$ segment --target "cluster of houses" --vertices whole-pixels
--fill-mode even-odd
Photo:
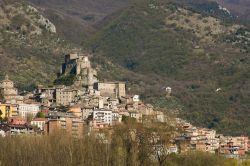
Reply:
[[[10,134],[33,133],[51,133],[59,129],[65,129],[70,133],[76,137],[81,136],[83,131],[87,131],[98,130],[102,128],[112,128],[113,124],[121,123],[123,117],[131,117],[141,124],[143,115],[150,115],[161,121],[163,120],[163,113],[158,111],[154,111],[152,105],[144,104],[140,99],[138,95],[126,95],[125,82],[99,82],[96,75],[97,72],[91,66],[88,56],[77,54],[70,54],[65,56],[65,62],[62,66],[61,75],[64,76],[75,74],[75,80],[73,85],[69,86],[60,85],[52,87],[44,87],[40,85],[36,90],[27,94],[20,96],[12,81],[6,75],[5,79],[0,82],[0,90],[3,97],[0,106],[0,116],[3,122],[0,128],[2,135]]]
[[[229,136],[223,136],[222,134],[218,134],[217,135],[216,130],[205,128],[200,128],[196,127],[189,123],[181,119],[177,119],[177,125],[183,130],[182,134],[175,138],[176,145],[177,145],[180,153],[184,153],[188,151],[201,151],[205,152],[216,153],[224,155],[230,158],[238,158],[241,156],[243,156],[249,152],[250,148],[249,140],[248,137],[244,136],[239,136],[235,137]]]
[[[88,133],[102,129],[111,129],[117,124],[122,123],[124,117],[130,118],[139,123],[143,123],[145,117],[150,117],[159,122],[166,122],[166,118],[163,112],[155,111],[152,105],[143,103],[140,99],[139,95],[126,95],[125,82],[98,82],[96,70],[92,68],[89,59],[89,55],[81,54],[70,54],[65,56],[65,61],[62,66],[61,72],[61,76],[66,77],[69,75],[75,75],[74,82],[71,86],[66,86],[62,85],[51,87],[44,87],[40,85],[34,92],[20,96],[12,81],[7,76],[0,83],[0,91],[2,95],[2,99],[0,103],[0,116],[2,123],[0,123],[0,136],[23,134],[39,134],[52,133],[58,130],[63,129],[74,137],[82,137],[84,133]],[[181,119],[176,119],[176,125],[184,131],[174,139],[175,144],[167,149],[172,153],[185,152],[192,150],[196,150],[235,156],[243,155],[248,152],[248,137],[227,137],[217,134],[215,130],[195,127]],[[171,92],[171,87],[166,88],[166,96],[170,98]]]

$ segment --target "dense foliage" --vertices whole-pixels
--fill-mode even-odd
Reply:
[[[64,85],[69,86],[73,85],[73,84],[75,80],[75,75],[71,74],[72,75],[63,75],[57,78],[54,82],[55,85]]]
[[[152,132],[153,128],[149,129],[143,128],[139,126],[116,126],[116,127],[112,135],[110,135],[110,140],[108,144],[105,140],[110,132],[106,131],[101,131],[102,134],[96,134],[84,137],[80,139],[75,139],[69,136],[65,133],[58,132],[51,135],[39,136],[21,136],[0,138],[0,161],[1,165],[8,166],[19,165],[17,166],[38,165],[48,165],[54,166],[58,165],[69,166],[87,165],[89,166],[104,165],[123,166],[127,165],[136,166],[166,166],[164,165],[173,166],[241,166],[241,164],[237,165],[237,161],[225,158],[217,155],[198,152],[194,153],[188,153],[180,155],[170,154],[163,154],[157,156],[151,143],[148,141]],[[162,136],[166,141],[160,143],[168,143],[168,136],[163,134]],[[242,165],[248,166],[250,164],[244,161]],[[161,129],[163,131],[170,130],[165,127]],[[160,131],[158,126],[155,131]],[[136,135],[133,134],[136,128]]]

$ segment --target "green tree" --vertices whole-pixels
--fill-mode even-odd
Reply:
[[[126,124],[132,124],[136,123],[136,119],[132,117],[130,117],[123,115],[122,118],[122,122],[124,122]]]
[[[3,100],[4,100],[4,96],[1,90],[0,93],[0,99]]]
[[[2,121],[2,114],[3,114],[1,109],[0,112],[0,121]]]
[[[2,121],[7,122],[8,121],[8,117],[4,117]]]
[[[28,114],[26,120],[27,118],[27,122],[30,123],[32,121],[33,117],[33,115],[32,114]]]
[[[38,118],[45,118],[45,114],[42,112],[38,112],[36,116]]]
[[[57,111],[62,112],[66,112],[70,109],[68,107],[64,106],[60,105],[62,106],[58,106],[56,109]]]
[[[76,75],[71,74],[69,75],[64,75],[56,79],[54,82],[55,85],[63,85],[70,86],[74,84],[75,76]]]

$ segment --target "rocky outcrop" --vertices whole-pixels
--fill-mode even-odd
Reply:
[[[39,16],[37,17],[41,17],[37,20],[38,24],[39,24],[47,30],[52,33],[56,33],[56,28],[54,24],[48,19],[43,16],[44,15],[39,14],[39,11],[34,7],[29,5],[27,8],[27,10],[28,12],[34,14]]]
[[[52,33],[56,33],[56,28],[54,24],[48,19],[43,16],[35,7],[17,1],[15,2],[2,3],[0,7],[0,23],[1,21],[0,29],[6,30],[11,33],[20,33],[27,36],[28,35],[41,35],[44,30]]]

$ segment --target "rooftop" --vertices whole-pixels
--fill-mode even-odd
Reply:
[[[31,121],[46,121],[48,119],[44,118],[36,118]]]

